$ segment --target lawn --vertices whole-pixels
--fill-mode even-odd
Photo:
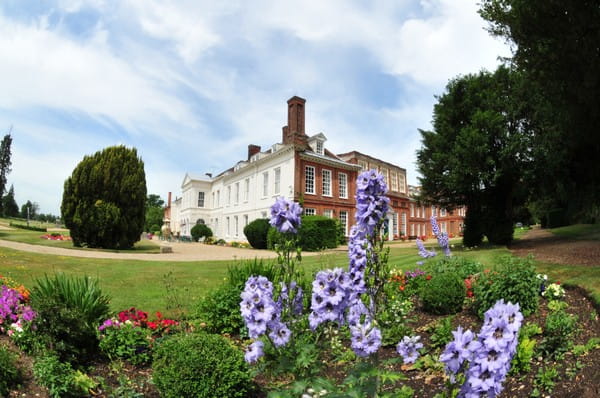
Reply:
[[[160,253],[160,246],[150,240],[143,240],[136,243],[132,249],[126,250],[91,249],[74,247],[72,241],[51,240],[42,238],[45,234],[44,232],[13,228],[14,229],[0,229],[0,239],[25,243],[30,244],[39,245],[69,249],[90,250],[95,250],[113,252],[124,252],[147,253]],[[62,234],[68,236],[69,234],[67,230],[59,232]]]
[[[207,291],[222,282],[232,261],[171,262],[94,259],[36,254],[0,248],[0,274],[10,276],[31,287],[37,277],[56,272],[79,275],[86,275],[99,278],[102,287],[112,298],[111,305],[113,310],[117,311],[134,306],[150,312],[159,310],[175,316],[179,311],[188,312],[193,311],[195,304]],[[600,273],[597,267],[576,267],[561,265],[536,263],[539,271],[548,274],[550,278],[559,280],[564,283],[582,286],[600,303]],[[335,252],[303,257],[302,265],[309,277],[315,270],[337,267],[347,268],[347,254],[343,252]],[[471,258],[491,268],[500,257],[511,254],[505,247],[485,247],[467,250],[457,247],[453,249],[453,254]],[[391,246],[389,263],[392,267],[405,270],[415,268],[418,257],[416,248]],[[432,247],[436,245],[433,241],[426,245]]]
[[[561,237],[573,239],[600,240],[600,223],[595,224],[578,224],[562,227],[551,229],[551,232],[556,235]]]

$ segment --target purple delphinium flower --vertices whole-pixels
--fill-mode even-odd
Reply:
[[[445,364],[446,372],[450,375],[453,382],[454,382],[454,375],[458,374],[463,364],[471,358],[473,354],[481,345],[478,341],[474,339],[475,335],[469,330],[463,332],[463,328],[459,326],[456,331],[453,331],[454,340],[448,343],[440,357],[440,361]]]
[[[361,324],[360,323],[354,326],[350,326],[351,340],[351,347],[357,356],[362,357],[366,357],[376,352],[381,345],[382,337],[381,332],[377,327],[373,327],[371,322],[365,319],[365,322]]]
[[[419,355],[418,349],[422,348],[423,344],[419,342],[421,336],[411,336],[413,337],[404,336],[402,340],[398,343],[397,347],[397,351],[403,358],[403,364],[412,364],[418,359]]]
[[[264,354],[263,347],[264,349],[264,344],[261,340],[257,340],[248,346],[244,357],[247,363],[253,363],[257,362],[259,358],[261,358]]]
[[[372,236],[377,225],[384,219],[389,207],[389,199],[385,195],[387,191],[387,187],[383,175],[374,170],[370,170],[361,173],[358,177],[357,182],[356,205],[356,218],[357,224],[363,228],[366,236]]]
[[[500,300],[485,313],[484,322],[476,342],[469,331],[463,333],[461,328],[454,332],[455,340],[447,345],[440,359],[445,365],[446,370],[454,383],[456,374],[465,368],[468,361],[469,365],[465,374],[466,380],[459,393],[459,397],[478,397],[482,396],[493,397],[497,396],[503,389],[502,384],[510,368],[510,363],[516,351],[518,340],[518,332],[523,318],[518,306]]]
[[[313,330],[320,324],[327,321],[336,322],[341,326],[344,322],[344,313],[347,307],[350,293],[351,285],[348,275],[340,268],[332,270],[326,270],[318,272],[312,284],[313,288],[311,302],[311,308],[312,312],[309,316],[309,322],[310,326]]]
[[[442,232],[441,231],[437,222],[436,217],[432,215],[430,219],[433,234],[435,235],[438,241],[439,246],[443,249],[445,255],[450,256],[451,254],[449,246],[449,239],[447,234]]]
[[[11,321],[6,323],[11,323],[17,320],[18,318],[19,309],[22,298],[21,294],[19,292],[4,285],[3,284],[0,296],[0,320]]]
[[[269,336],[275,347],[280,347],[286,345],[289,341],[291,336],[291,332],[285,324],[281,322],[275,321],[269,324],[270,331]]]
[[[244,290],[241,295],[242,300],[240,304],[240,310],[245,323],[248,329],[249,337],[253,338],[257,338],[266,332],[272,321],[278,321],[281,313],[281,309],[273,299],[273,285],[268,279],[262,276],[251,276],[247,281]]]
[[[416,244],[418,249],[418,254],[423,258],[428,258],[436,256],[438,254],[434,251],[428,251],[421,240],[417,238],[416,240]]]
[[[286,233],[297,233],[297,229],[301,223],[301,219],[302,209],[298,203],[289,200],[283,197],[278,197],[271,208],[271,212],[270,225],[274,226],[279,232]]]

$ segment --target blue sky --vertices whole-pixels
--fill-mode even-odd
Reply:
[[[251,1],[55,0],[3,0],[0,4],[0,135],[4,135],[12,125],[13,170],[8,176],[8,187],[14,183],[17,204],[30,200],[38,203],[42,213],[59,214],[63,183],[83,156],[116,144],[136,147],[145,164],[148,191],[165,198],[170,190],[177,196],[185,173],[218,173],[245,157],[248,143],[267,147],[281,140],[281,127],[287,123],[286,100],[295,95],[307,98],[306,127],[308,135],[322,132],[329,138],[325,146],[336,153],[357,150],[407,168],[409,183],[416,184],[415,152],[421,144],[418,129],[429,129],[436,95],[441,95],[448,80],[459,75],[497,67],[498,57],[511,55],[509,48],[501,41],[488,36],[474,0],[389,0]]]

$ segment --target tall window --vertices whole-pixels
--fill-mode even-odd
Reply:
[[[446,217],[447,213],[447,210],[445,208],[441,208],[440,211],[440,217]]]
[[[246,180],[245,178],[244,196],[244,201],[248,201],[249,197],[249,192],[250,180],[248,177]]]
[[[437,210],[435,205],[432,205],[431,208],[431,215],[433,216],[437,216]]]
[[[415,216],[414,205],[412,202],[410,205],[410,217],[414,217]]]
[[[407,230],[407,216],[405,212],[402,212],[401,214],[401,218],[400,233],[403,235],[405,235]]]
[[[214,209],[216,203],[215,202],[215,192],[212,192],[212,205]]]
[[[248,216],[247,214],[243,216],[244,222],[244,226],[245,228],[248,224]]]
[[[238,215],[234,216],[234,226],[235,236],[237,237],[239,234],[239,230]]]
[[[349,235],[348,234],[348,228],[347,230],[348,224],[348,213],[345,211],[340,211],[339,218],[344,231],[345,236]]]
[[[339,173],[338,175],[339,183],[339,197],[344,199],[348,199],[347,184],[347,174],[343,173]]]
[[[306,166],[305,169],[305,192],[309,194],[314,194],[315,192],[315,168],[312,166]]]
[[[332,195],[331,190],[331,171],[329,170],[322,170],[322,192],[323,196],[330,196]]]
[[[415,224],[411,223],[410,226],[410,236],[415,236]]]
[[[239,182],[236,182],[235,187],[235,204],[236,206],[239,202],[240,185]]]
[[[231,203],[231,186],[228,186],[227,189],[227,205],[230,205]]]
[[[268,172],[264,172],[263,175],[263,197],[269,196],[268,195]]]
[[[217,218],[215,218],[215,235],[219,236],[219,219]]]
[[[198,192],[198,207],[204,207],[204,201],[205,193],[203,192]]]
[[[316,215],[316,210],[313,208],[305,208],[304,210],[304,214],[307,215]]]
[[[402,173],[400,173],[398,177],[399,181],[399,192],[404,193],[406,193],[406,186],[405,175]]]
[[[398,182],[397,173],[394,171],[392,171],[391,174],[391,190],[397,192],[398,192]]]
[[[278,194],[280,193],[281,173],[281,169],[279,168],[275,168],[274,171],[274,194]]]
[[[393,235],[398,235],[398,213],[393,213],[392,224],[392,231]],[[395,236],[391,236],[392,239]]]
[[[230,217],[226,217],[226,232],[227,236],[230,236]]]
[[[384,177],[387,186],[389,189],[390,185],[389,170],[387,169],[382,169],[382,173]]]
[[[216,202],[216,206],[219,207],[220,207],[220,190],[217,190]]]
[[[330,218],[333,218],[333,210],[331,209],[325,209],[323,212],[323,216]]]

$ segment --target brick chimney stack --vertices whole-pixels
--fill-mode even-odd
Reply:
[[[261,151],[261,146],[251,144],[249,145],[248,146],[248,155],[247,160],[250,161],[250,158]]]
[[[282,136],[283,134],[283,144],[293,144],[299,147],[306,147],[308,137],[305,133],[305,106],[306,100],[297,96],[294,96],[287,101],[288,105],[288,125],[283,127]]]

